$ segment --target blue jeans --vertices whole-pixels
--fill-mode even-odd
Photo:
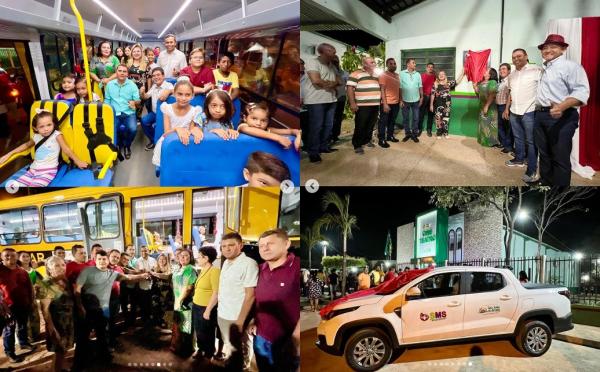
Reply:
[[[297,370],[299,363],[299,357],[292,354],[289,346],[274,344],[257,334],[253,343],[258,370],[262,372],[291,371]]]
[[[404,102],[404,106],[402,108],[403,124],[405,131],[405,136],[411,137],[419,135],[419,101],[415,102]],[[409,122],[409,113],[412,113],[412,117]]]
[[[332,103],[314,104],[307,104],[308,116],[309,122],[308,151],[309,155],[318,155],[322,151],[329,149],[329,140],[331,135],[337,102]]]
[[[382,106],[380,110],[380,114],[378,130],[378,136],[380,141],[384,141],[389,138],[394,137],[395,120],[399,111],[399,103],[394,104],[389,104],[390,110],[388,113],[385,113]]]
[[[135,137],[137,129],[137,118],[135,113],[129,115],[122,113],[115,117],[115,123],[117,130],[117,145],[120,147],[130,147]]]
[[[514,136],[515,148],[515,161],[523,161],[527,158],[527,169],[526,174],[531,176],[535,174],[537,170],[537,149],[534,142],[534,132],[535,112],[531,112],[523,115],[517,115],[513,113],[510,113],[510,118],[511,128]]]
[[[141,124],[143,132],[149,139],[150,143],[154,143],[155,131],[156,114],[153,112],[148,112],[147,115],[143,116],[141,119]]]
[[[11,325],[6,325],[3,330],[2,334],[4,350],[5,354],[15,353],[15,331],[16,331],[18,339],[20,345],[24,345],[29,343],[27,334],[28,330],[28,320],[30,312],[29,310],[19,308],[11,307],[11,314],[14,321]]]
[[[498,131],[499,141],[503,148],[507,150],[513,150],[513,139],[511,130],[510,121],[503,119],[502,115],[507,105],[497,105],[498,113]]]

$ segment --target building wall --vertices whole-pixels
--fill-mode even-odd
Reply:
[[[537,239],[523,234],[517,231],[513,232],[511,247],[511,257],[517,258],[528,257],[537,257]],[[571,253],[561,251],[547,244],[543,243],[542,242],[541,255],[545,255],[549,258],[566,258],[571,257]],[[504,249],[502,249],[502,258],[506,257]],[[503,227],[503,235],[506,228]]]
[[[397,242],[396,253],[397,251],[396,262],[399,263],[408,263],[414,256],[414,223],[410,223],[397,227]]]
[[[325,42],[330,44],[335,47],[337,55],[341,58],[347,49],[348,45],[336,40],[313,32],[301,31],[300,34],[300,39],[301,47],[300,51],[302,59],[306,61],[307,58],[316,57],[316,47],[321,43]],[[312,52],[313,48],[315,53]]]
[[[463,240],[463,260],[469,260],[483,258],[499,258],[502,254],[502,213],[493,207],[483,207],[473,206],[465,210],[464,220],[465,228]]]
[[[395,16],[391,25],[395,37],[386,43],[386,57],[400,58],[400,49],[413,49],[451,47],[456,47],[456,61],[457,71],[461,70],[463,51],[470,49],[476,51],[490,48],[492,67],[498,68],[500,61],[510,63],[512,50],[516,48],[523,48],[527,50],[532,63],[541,63],[541,56],[537,46],[545,39],[547,22],[551,19],[568,18],[587,16],[600,16],[600,1],[578,0],[565,1],[561,0],[505,0],[504,38],[501,57],[501,0],[439,0],[435,1],[426,1]],[[472,88],[470,83],[463,82],[456,91],[471,92]],[[443,14],[443,22],[434,21],[433,15]],[[420,72],[426,66],[416,66]]]

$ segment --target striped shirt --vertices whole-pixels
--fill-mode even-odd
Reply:
[[[349,77],[347,82],[347,86],[351,86],[355,88],[355,99],[357,106],[376,106],[380,105],[381,97],[381,93],[378,78],[361,69],[353,72]]]

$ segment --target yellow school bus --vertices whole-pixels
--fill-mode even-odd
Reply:
[[[193,232],[203,226],[205,230],[203,239],[218,245],[219,238],[223,233],[238,232],[247,244],[255,242],[263,231],[278,227],[284,228],[289,232],[294,245],[299,245],[299,203],[300,199],[298,187],[292,193],[282,193],[279,188],[203,188],[127,187],[91,188],[64,189],[26,196],[0,200],[0,248],[11,247],[18,251],[30,252],[33,260],[40,261],[49,256],[56,246],[63,246],[68,253],[74,244],[82,244],[88,249],[97,242],[105,248],[123,249],[127,244],[154,246],[180,240],[181,245],[194,245]]]

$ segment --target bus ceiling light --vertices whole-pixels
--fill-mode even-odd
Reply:
[[[193,0],[186,0],[170,21],[158,36],[159,39],[166,33],[169,28],[182,13],[192,1]]]
[[[101,1],[99,0],[94,0],[95,3],[99,6],[105,11],[110,14],[113,18],[117,20],[126,27],[126,28],[130,30],[136,35],[140,38],[143,37],[138,33],[130,26],[124,21],[116,14],[106,5]]]

